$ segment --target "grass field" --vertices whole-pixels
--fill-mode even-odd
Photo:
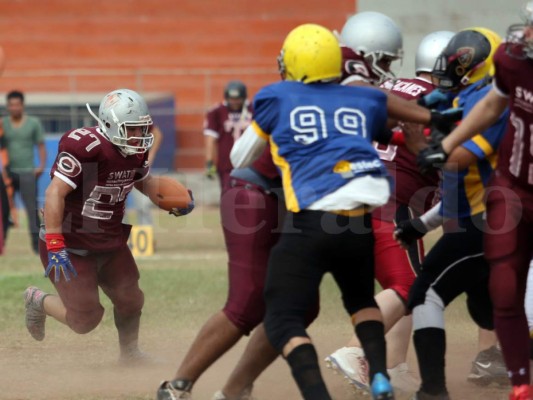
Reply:
[[[117,365],[118,349],[115,327],[113,323],[110,302],[102,295],[102,303],[106,309],[103,321],[97,329],[87,335],[77,335],[61,324],[49,319],[47,323],[47,336],[43,342],[35,342],[25,330],[22,292],[29,285],[36,285],[46,290],[53,291],[52,285],[43,276],[39,260],[31,252],[25,227],[11,230],[5,254],[0,261],[0,399],[80,399],[85,400],[108,399],[153,399],[159,380],[171,378],[198,329],[209,316],[221,308],[225,300],[227,284],[226,259],[217,208],[199,207],[189,216],[177,219],[157,212],[155,228],[156,253],[153,257],[137,259],[142,274],[140,284],[146,296],[141,328],[141,346],[157,359],[158,363],[149,367],[121,368]],[[447,313],[448,343],[448,381],[454,399],[505,399],[505,391],[493,388],[479,389],[465,382],[471,361],[477,352],[476,343],[477,331],[465,312],[464,301],[460,299],[451,305]],[[348,318],[342,308],[339,294],[331,278],[327,275],[321,288],[321,314],[310,330],[320,356],[324,357],[347,342],[351,334]],[[299,399],[298,392],[283,361],[279,360],[258,380],[254,392],[259,399]],[[209,370],[198,382],[194,391],[195,399],[210,399],[214,391],[221,387],[246,344],[245,338]],[[323,373],[329,388],[336,399],[355,399],[354,395],[344,382],[324,368]],[[417,370],[415,358],[411,350],[410,361],[413,371]]]

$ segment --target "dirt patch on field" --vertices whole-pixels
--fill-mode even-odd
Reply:
[[[184,332],[156,332],[150,329],[149,343],[144,346],[158,362],[142,367],[122,367],[118,365],[114,333],[107,330],[83,336],[76,335],[65,329],[60,332],[52,332],[41,344],[22,334],[9,348],[0,348],[1,363],[0,368],[0,399],[128,399],[153,399],[159,382],[172,376],[193,338],[194,332],[188,328]],[[447,362],[448,383],[453,400],[505,399],[509,391],[495,387],[479,388],[466,382],[470,364],[476,352],[475,343],[455,342],[449,343]],[[299,399],[298,391],[283,360],[278,360],[260,378],[255,387],[254,393],[258,399]],[[214,365],[198,382],[194,391],[194,398],[198,400],[210,400],[215,391],[221,388],[225,380],[244,348],[246,338]],[[369,396],[356,396],[342,378],[323,367],[323,374],[334,399],[369,399]],[[333,338],[324,333],[321,328],[312,333],[321,358],[345,343],[343,337]],[[415,356],[411,350],[409,357],[411,366],[417,371]]]

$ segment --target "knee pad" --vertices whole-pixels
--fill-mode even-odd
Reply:
[[[285,345],[289,342],[291,338],[298,337],[309,337],[305,329],[305,323],[301,316],[291,316],[290,314],[286,313],[275,314],[267,312],[264,322],[265,330],[268,339],[273,347],[281,354]]]
[[[408,310],[413,310],[417,306],[423,304],[425,300],[426,294],[432,283],[424,279],[423,275],[419,275],[415,280],[413,284],[410,289],[408,296],[407,305]]]
[[[444,329],[444,313],[445,305],[441,298],[435,291],[433,288],[429,288],[425,294],[424,301],[413,308],[413,330],[417,330],[427,328],[437,328]]]

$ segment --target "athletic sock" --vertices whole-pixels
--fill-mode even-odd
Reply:
[[[445,333],[444,329],[438,328],[422,328],[414,331],[414,343],[417,356],[422,383],[421,388],[423,392],[433,395],[443,394],[447,392],[445,381],[445,363],[446,341]]]
[[[386,344],[384,330],[384,326],[382,322],[374,320],[368,320],[357,324],[355,327],[355,332],[363,348],[369,367],[369,382],[372,382],[375,374],[380,373],[389,378],[386,366]]]
[[[530,340],[527,322],[525,315],[521,315],[513,317],[505,317],[495,316],[494,321],[497,334],[508,371],[512,385],[519,386],[530,383],[530,374],[529,353]]]
[[[292,350],[286,358],[291,370],[293,376],[299,388],[302,395],[305,400],[329,400],[331,399],[321,375],[316,350],[312,344],[304,344],[296,347]]]

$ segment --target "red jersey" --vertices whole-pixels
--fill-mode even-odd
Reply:
[[[64,181],[74,189],[65,199],[65,204],[62,228],[66,247],[76,249],[84,249],[96,252],[110,251],[121,247],[128,239],[130,226],[122,224],[125,208],[125,201],[135,182],[145,178],[149,171],[147,159],[148,153],[125,156],[120,152],[118,147],[114,145],[103,136],[96,127],[76,129],[65,133],[59,141],[58,152],[50,175]]]
[[[208,111],[204,122],[204,135],[217,138],[217,145],[218,155],[216,165],[218,171],[223,172],[230,172],[233,168],[229,156],[235,140],[238,139],[251,122],[253,118],[253,113],[251,104],[247,104],[244,113],[240,111],[236,112],[230,111],[226,103],[221,103]]]
[[[497,91],[510,99],[510,115],[505,134],[499,146],[497,172],[506,176],[513,182],[528,190],[533,191],[533,82],[531,78],[533,74],[533,60],[528,58],[522,59],[509,55],[506,51],[506,42],[499,46],[494,56],[494,62],[496,70],[494,82],[494,86]],[[520,45],[516,45],[511,51],[522,54]]]
[[[397,204],[409,205],[417,214],[422,214],[432,206],[434,198],[434,193],[437,188],[439,179],[437,172],[425,175],[420,174],[416,162],[416,156],[409,151],[405,146],[387,145],[375,144],[376,149],[389,172],[394,179],[394,190],[388,203],[379,209],[380,213],[374,214],[385,220],[393,220]],[[420,78],[413,79],[398,79],[393,82],[385,82],[382,87],[407,100],[416,99],[434,90],[434,84]]]
[[[376,84],[380,79],[372,70],[370,65],[366,61],[362,55],[345,46],[341,46],[342,54],[342,71],[341,82],[344,84],[354,81],[363,81],[372,84]]]

